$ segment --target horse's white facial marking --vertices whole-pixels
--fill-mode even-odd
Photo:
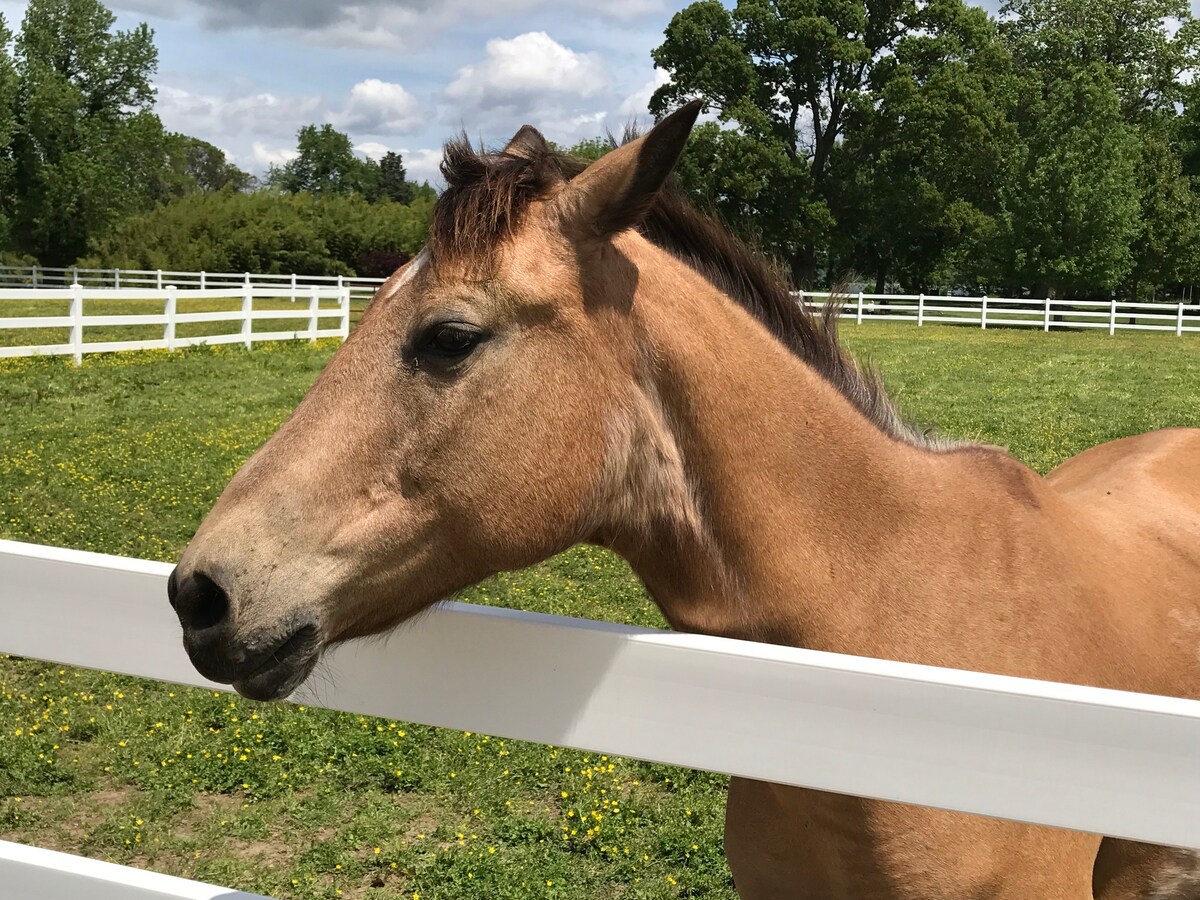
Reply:
[[[424,266],[428,258],[428,250],[422,249],[418,256],[413,260],[404,274],[396,284],[397,289],[401,288],[411,281]]]

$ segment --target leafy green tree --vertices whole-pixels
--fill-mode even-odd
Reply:
[[[1173,117],[1186,85],[1185,74],[1195,68],[1200,50],[1200,24],[1193,18],[1188,0],[1005,0],[1000,13],[1004,36],[1020,65],[1067,80],[1081,66],[1100,65],[1112,82],[1119,99],[1123,119],[1133,125],[1158,114]]]
[[[1158,285],[1194,271],[1190,221],[1196,205],[1191,186],[1182,175],[1180,137],[1187,133],[1178,115],[1190,92],[1185,75],[1200,63],[1200,26],[1183,0],[1009,0],[1001,9],[1001,31],[1029,82],[1028,99],[1021,107],[1022,130],[1027,134],[1031,158],[1045,149],[1059,155],[1043,165],[1042,180],[1054,180],[1063,188],[1075,182],[1084,195],[1091,192],[1085,182],[1114,189],[1098,197],[1097,221],[1079,231],[1090,238],[1078,247],[1078,265],[1090,259],[1096,267],[1090,280],[1092,290],[1112,288],[1112,277],[1126,265],[1112,265],[1119,255],[1112,243],[1127,233],[1131,242],[1127,254],[1132,291],[1144,280]],[[1055,146],[1038,116],[1054,115],[1057,101],[1073,95],[1085,105],[1063,121],[1066,127],[1107,134],[1090,160],[1081,154],[1076,172],[1060,172],[1052,179],[1047,166],[1064,162],[1069,151]],[[1136,206],[1127,229],[1119,227],[1105,213],[1126,210],[1130,187],[1136,192]],[[1100,103],[1097,94],[1110,89],[1116,100],[1115,117],[1108,101]],[[1111,121],[1084,126],[1079,115],[1105,116]],[[1112,122],[1123,123],[1126,133],[1119,137]],[[1095,239],[1109,247],[1100,255]],[[1133,144],[1118,153],[1120,143]],[[1072,222],[1067,233],[1077,233]]]
[[[598,137],[583,139],[565,149],[567,154],[590,162],[594,162],[609,152],[614,148],[614,138],[596,136]]]
[[[372,161],[361,159],[355,155],[350,138],[327,123],[320,126],[307,124],[298,131],[297,156],[280,167],[272,166],[267,177],[267,183],[287,193],[307,193],[317,196],[358,193],[365,195],[375,195],[378,191],[381,167]]]
[[[112,32],[115,18],[98,0],[30,0],[20,35],[16,40],[15,132],[12,143],[12,192],[4,199],[21,249],[52,265],[68,265],[86,249],[88,238],[128,213],[148,206],[159,189],[166,160],[166,140],[161,125],[151,110],[154,95],[151,83],[157,60],[151,31],[143,24],[129,31]]]
[[[10,216],[13,209],[14,167],[10,151],[17,127],[15,107],[18,85],[18,78],[11,58],[6,52],[0,52],[0,247],[8,247],[10,239]],[[13,38],[2,15],[0,15],[0,47],[7,47]]]
[[[378,195],[398,203],[407,204],[412,202],[416,195],[416,186],[407,180],[407,173],[401,155],[393,151],[387,151],[379,162]]]
[[[235,191],[248,191],[256,185],[255,178],[228,161],[224,152],[212,144],[197,138],[181,134],[171,134],[169,151],[173,170],[184,180],[186,190],[213,191],[227,189]]]
[[[1092,65],[1073,72],[1069,78],[1049,77],[1040,84],[1031,75],[1019,116],[1027,152],[1010,202],[1019,215],[1013,215],[1009,239],[1013,264],[1011,275],[1020,286],[1055,295],[1094,293],[1114,289],[1131,273],[1134,263],[1131,245],[1138,230],[1139,190],[1137,175],[1139,148],[1136,129],[1123,121],[1119,96],[1101,65]]]
[[[1136,301],[1140,285],[1161,286],[1200,281],[1200,202],[1190,180],[1182,171],[1183,162],[1170,144],[1151,135],[1144,137],[1139,146],[1138,174],[1139,210],[1136,220],[1136,233],[1131,246],[1133,265],[1129,278],[1128,292]]]
[[[821,251],[833,222],[828,210],[830,162],[845,129],[851,107],[862,100],[876,66],[894,51],[896,43],[909,29],[920,6],[911,0],[738,0],[732,11],[716,0],[699,0],[672,17],[664,43],[651,53],[657,66],[669,73],[671,80],[652,95],[651,110],[656,116],[683,101],[701,96],[725,128],[707,130],[698,149],[713,168],[709,199],[724,214],[739,221],[747,214],[757,215],[764,242],[787,260],[797,277],[807,282],[816,275]],[[794,209],[794,219],[788,222],[770,213],[778,192]],[[755,169],[738,171],[743,164]]]
[[[915,291],[937,284],[976,282],[990,274],[995,239],[1007,217],[1003,201],[1020,155],[1019,138],[1010,117],[1018,93],[1009,55],[1000,42],[994,22],[982,10],[951,0],[932,0],[921,12],[922,27],[897,40],[895,53],[875,66],[870,95],[852,109],[844,140],[834,157],[837,269],[872,276],[878,293],[891,281]]]

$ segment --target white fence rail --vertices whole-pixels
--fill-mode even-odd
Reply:
[[[698,635],[688,635],[448,602],[385,641],[344,645],[328,656],[334,677],[299,692],[297,702],[874,798],[907,802],[1184,847],[1200,847],[1200,702],[868,659]],[[164,596],[169,565],[0,540],[0,652],[217,689],[194,671],[181,648],[178,625]]]
[[[0,883],[3,887],[3,896],[12,900],[267,900],[261,896],[105,862],[4,841],[0,841]]]
[[[968,297],[934,295],[858,294],[832,295],[828,292],[799,291],[794,295],[810,309],[819,309],[834,295],[842,302],[840,317],[861,324],[865,321],[890,321],[913,322],[920,326],[931,324],[976,325],[983,329],[991,327],[1029,327],[1043,330],[1104,329],[1110,334],[1124,330],[1170,332],[1175,334],[1200,333],[1200,305],[1175,303],[1041,299],[1036,298]]]
[[[85,353],[154,349],[174,350],[201,344],[239,343],[247,347],[260,341],[347,337],[350,328],[351,298],[350,288],[307,286],[296,291],[240,285],[233,288],[181,290],[176,287],[120,289],[85,288],[77,284],[66,288],[0,288],[0,358],[43,355],[71,355],[77,364]],[[134,340],[125,338],[88,341],[88,329],[132,327],[136,326],[162,326],[161,337]],[[65,331],[68,340],[36,345],[12,345],[4,332],[54,328],[57,335]],[[162,304],[161,312],[128,312],[86,315],[85,302],[102,302],[110,308],[117,301],[141,301],[137,308],[144,310],[148,302]],[[66,303],[66,315],[11,315],[21,303],[39,305],[54,300]],[[238,323],[237,331],[229,333],[180,335],[178,326],[220,322]],[[304,328],[285,330],[254,330],[254,322],[304,319]],[[185,311],[192,301],[223,301],[224,310]],[[296,300],[296,305],[283,308],[255,308],[255,300]],[[322,306],[322,301],[336,301],[336,307]]]
[[[66,287],[76,284],[91,287],[122,289],[131,288],[152,288],[161,290],[170,285],[200,289],[241,287],[246,286],[283,290],[298,295],[305,289],[312,286],[332,288],[349,287],[354,299],[368,299],[385,279],[353,276],[318,276],[314,275],[210,272],[200,271],[111,269],[72,267],[0,266],[0,287],[14,287],[27,286],[35,288]]]

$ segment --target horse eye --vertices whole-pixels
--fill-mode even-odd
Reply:
[[[461,323],[441,323],[427,330],[421,343],[422,349],[429,355],[454,360],[464,357],[471,352],[483,337],[483,333],[479,328]]]

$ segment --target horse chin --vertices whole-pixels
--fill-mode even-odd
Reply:
[[[250,674],[232,681],[232,687],[241,695],[249,699],[264,701],[279,700],[287,697],[305,682],[320,658],[322,644],[314,629],[303,629],[296,633],[284,648],[288,652],[276,652],[258,668]]]

